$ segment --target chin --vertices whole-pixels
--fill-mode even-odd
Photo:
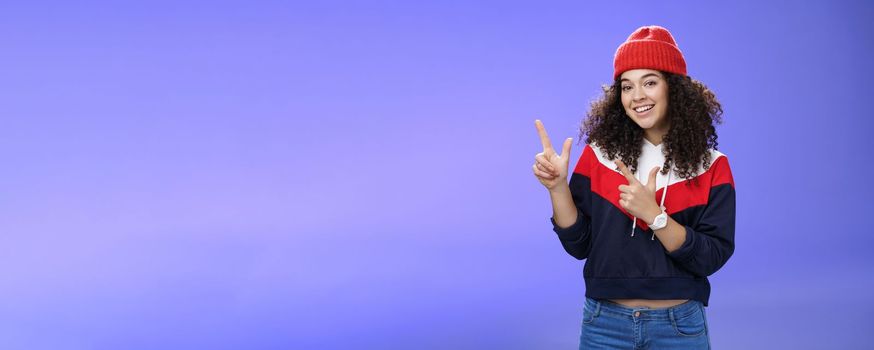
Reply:
[[[655,123],[650,121],[647,121],[640,125],[642,129],[650,129],[654,127],[655,125]]]
[[[636,124],[643,129],[648,129],[652,128],[655,124],[651,121],[647,120],[642,121],[640,120],[636,120]]]
[[[659,125],[662,119],[662,116],[656,116],[648,118],[635,120],[636,123],[643,129],[648,129],[652,128],[657,125]]]

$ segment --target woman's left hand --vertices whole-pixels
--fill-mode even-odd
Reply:
[[[627,168],[625,164],[620,160],[614,161],[630,184],[626,185],[621,185],[617,188],[621,191],[619,203],[622,207],[632,215],[643,220],[647,223],[651,223],[654,218],[661,213],[661,209],[658,205],[655,199],[656,183],[656,177],[661,167],[656,167],[651,170],[648,181],[646,185],[642,184]]]

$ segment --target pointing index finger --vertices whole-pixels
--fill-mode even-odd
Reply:
[[[629,186],[630,185],[638,181],[631,173],[626,166],[621,160],[618,159],[614,161],[614,162],[619,168],[622,173],[626,178],[629,182]]]
[[[543,146],[544,151],[551,150],[553,150],[552,147],[551,143],[549,139],[546,131],[541,121],[539,119],[534,121]]]

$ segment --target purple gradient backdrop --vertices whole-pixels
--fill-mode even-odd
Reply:
[[[658,24],[671,29],[686,57],[690,74],[715,90],[725,109],[719,147],[731,160],[738,198],[736,254],[711,280],[714,289],[708,311],[712,343],[716,349],[833,349],[867,347],[874,281],[872,270],[871,185],[870,93],[874,7],[867,2],[839,2],[706,4],[671,2],[584,3],[350,2],[56,2],[0,3],[0,110],[4,127],[0,131],[0,349],[575,349],[584,296],[582,263],[564,253],[548,222],[551,210],[547,194],[529,168],[540,147],[533,121],[542,118],[556,145],[571,135],[610,74],[614,49],[639,25]],[[574,145],[572,167],[583,147]]]

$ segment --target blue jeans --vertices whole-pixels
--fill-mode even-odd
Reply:
[[[700,301],[690,300],[682,304],[667,308],[628,307],[603,299],[594,299],[586,297],[580,340],[580,349],[710,349],[709,335],[704,308]]]

